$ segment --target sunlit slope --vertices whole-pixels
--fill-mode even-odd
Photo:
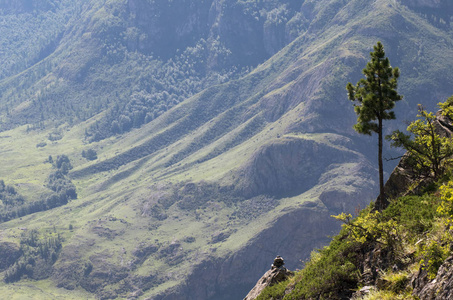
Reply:
[[[31,201],[33,196],[45,193],[46,178],[51,171],[45,160],[51,155],[68,154],[74,167],[69,174],[77,188],[79,198],[64,206],[0,224],[2,240],[17,243],[23,229],[58,230],[66,240],[50,278],[40,283],[56,296],[60,293],[57,287],[84,289],[100,297],[125,297],[136,292],[140,298],[166,294],[174,295],[175,299],[220,299],[220,295],[243,296],[268,267],[276,254],[282,255],[290,268],[298,267],[299,259],[308,256],[312,248],[322,246],[338,225],[329,219],[330,214],[345,210],[352,212],[372,200],[375,193],[374,140],[357,136],[351,128],[356,118],[343,89],[348,81],[355,82],[366,62],[372,45],[381,39],[393,65],[402,68],[400,91],[406,98],[397,112],[398,119],[413,113],[418,102],[429,107],[453,92],[446,82],[451,80],[452,42],[450,31],[436,27],[405,7],[388,1],[363,2],[317,1],[311,7],[312,20],[306,32],[267,61],[239,79],[211,87],[182,102],[142,127],[120,135],[89,144],[84,139],[85,130],[102,116],[97,116],[77,126],[62,125],[56,129],[63,135],[61,140],[51,142],[46,138],[54,129],[27,130],[26,126],[1,133],[1,149],[6,167],[0,170],[0,177],[14,186]],[[81,151],[95,148],[99,159],[90,162],[81,157]],[[92,263],[92,271],[85,275],[86,263]],[[34,147],[41,142],[48,143],[43,147]]]
[[[336,191],[330,198],[343,195],[354,195],[359,187],[367,186],[371,181],[359,170],[367,169],[359,162],[364,159],[361,155],[342,146],[334,145],[341,140],[347,145],[348,140],[332,134],[317,134],[295,135],[281,136],[274,144],[306,143],[318,150],[323,150],[335,157],[349,157],[349,163],[332,165],[319,180],[319,186],[296,197],[279,199],[267,196],[248,198],[233,190],[227,185],[222,187],[217,181],[211,182],[216,177],[202,170],[218,169],[224,160],[229,161],[228,155],[218,158],[218,167],[210,161],[176,175],[166,175],[165,180],[152,179],[159,176],[159,172],[146,169],[147,162],[142,162],[143,166],[125,177],[120,176],[114,181],[107,179],[122,173],[122,168],[76,180],[80,198],[62,207],[45,212],[34,214],[1,224],[2,241],[15,241],[25,229],[38,228],[44,231],[58,231],[65,239],[65,245],[55,266],[55,275],[51,278],[54,283],[46,285],[70,288],[81,286],[101,295],[106,293],[105,285],[121,294],[128,291],[120,288],[122,277],[151,282],[149,293],[154,294],[180,282],[189,276],[191,270],[205,259],[228,257],[243,247],[264,229],[271,227],[280,217],[300,208],[308,200],[316,199],[322,194],[332,210],[343,209],[329,199],[328,191]],[[44,175],[47,171],[43,160],[51,153],[69,151],[74,163],[83,163],[79,153],[86,145],[74,144],[72,148],[65,148],[66,142],[45,146],[44,151],[24,167],[22,173],[41,168]],[[74,278],[73,274],[84,267],[86,262],[93,262],[93,272],[89,279],[93,286],[89,285],[84,278]],[[313,216],[322,209],[323,203],[306,206],[313,211]],[[18,137],[35,141],[36,133],[33,138],[25,131],[16,133]],[[237,149],[230,154],[238,157],[240,152],[247,156],[247,147]],[[107,280],[102,279],[109,272],[115,272],[120,277]],[[203,178],[204,183],[198,183],[195,177]],[[70,131],[66,133],[68,139],[74,132]],[[18,184],[22,192],[27,188]],[[148,286],[137,285],[143,290]],[[19,150],[9,149],[13,153]],[[196,184],[183,183],[192,181]],[[219,183],[230,183],[226,180]]]

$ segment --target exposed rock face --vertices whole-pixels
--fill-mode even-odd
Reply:
[[[304,20],[298,12],[300,5],[295,1],[278,1],[284,3],[270,4],[264,8],[251,4],[228,0],[191,1],[189,6],[178,1],[165,1],[159,0],[151,2],[132,0],[127,0],[129,30],[127,34],[127,47],[132,50],[136,50],[146,53],[151,53],[167,59],[178,51],[187,47],[193,47],[201,40],[208,41],[210,45],[202,51],[208,53],[209,66],[215,69],[223,65],[250,64],[255,65],[271,55],[273,55],[296,37],[304,27]],[[224,47],[225,55],[214,53],[217,47]]]
[[[452,120],[448,117],[441,114],[441,111],[440,111],[436,113],[436,119],[435,121],[436,131],[440,136],[444,136],[450,138],[452,138],[453,134],[453,125]]]
[[[453,299],[453,256],[451,256],[443,263],[439,270],[435,279],[431,281],[428,280],[426,271],[420,270],[418,274],[414,278],[412,281],[412,285],[414,289],[414,294],[421,299],[428,300],[438,300]]]
[[[246,180],[243,184],[243,191],[245,195],[252,196],[263,194],[268,194],[276,196],[290,196],[299,194],[307,190],[316,184],[321,176],[329,166],[333,164],[352,160],[358,157],[351,151],[343,151],[329,145],[310,140],[289,137],[285,137],[263,147],[256,152],[253,158],[247,166],[243,170]],[[317,157],[316,161],[311,157]]]
[[[199,1],[191,2],[190,5],[182,5],[177,1],[173,2],[163,1],[154,1],[150,3],[146,1],[128,0],[127,4],[130,14],[127,21],[135,31],[130,31],[128,35],[127,44],[128,48],[132,50],[137,50],[146,53],[153,53],[166,58],[170,55],[173,55],[178,48],[183,49],[189,46],[194,46],[199,39],[207,35],[209,29],[207,20],[209,8],[212,1]]]
[[[402,158],[391,174],[388,180],[385,184],[384,189],[386,195],[391,198],[396,198],[402,196],[408,192],[408,188],[417,178],[416,174],[413,173],[407,161],[407,156]]]
[[[277,283],[287,280],[289,277],[294,275],[292,271],[287,270],[283,265],[284,264],[283,259],[278,255],[270,269],[270,270],[265,273],[260,279],[255,286],[243,300],[253,300],[257,298],[266,287],[271,286]]]

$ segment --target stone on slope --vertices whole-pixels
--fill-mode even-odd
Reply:
[[[294,273],[288,270],[284,266],[284,262],[283,257],[277,256],[274,260],[270,270],[265,273],[259,280],[255,286],[248,294],[243,300],[252,300],[257,298],[266,287],[271,286],[283,281],[287,280],[289,277],[294,275]]]

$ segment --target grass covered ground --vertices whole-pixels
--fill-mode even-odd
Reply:
[[[352,134],[353,112],[344,94],[345,83],[358,73],[370,45],[382,37],[391,55],[399,57],[398,67],[412,71],[413,53],[421,57],[420,75],[405,77],[401,86],[412,95],[432,88],[417,85],[419,77],[429,78],[429,86],[438,86],[437,78],[448,78],[451,35],[422,20],[399,4],[380,0],[370,6],[361,1],[352,1],[343,7],[340,1],[324,1],[314,3],[310,29],[270,59],[243,77],[208,89],[178,104],[173,102],[158,113],[158,117],[138,128],[91,143],[89,130],[101,125],[105,112],[88,120],[110,102],[133,101],[131,89],[144,89],[141,83],[153,82],[150,77],[138,80],[140,74],[151,74],[157,66],[137,72],[144,65],[133,55],[118,65],[112,62],[114,50],[101,61],[109,66],[86,75],[79,65],[89,65],[92,53],[100,49],[84,48],[90,44],[91,28],[83,35],[82,52],[69,58],[55,61],[62,68],[35,84],[36,78],[25,76],[34,68],[0,84],[6,92],[1,95],[15,105],[25,98],[37,97],[54,110],[48,114],[66,119],[72,103],[76,102],[81,115],[69,123],[53,122],[20,127],[0,133],[0,153],[2,157],[0,176],[29,202],[44,196],[49,192],[46,181],[53,167],[45,161],[51,156],[68,155],[73,166],[70,176],[77,189],[78,199],[51,210],[28,215],[0,224],[1,240],[19,245],[22,232],[36,228],[42,233],[57,231],[63,238],[63,247],[54,265],[55,275],[50,279],[26,281],[30,294],[42,284],[44,292],[56,297],[65,292],[56,286],[83,288],[99,296],[125,295],[140,288],[145,299],[183,283],[201,260],[221,261],[253,242],[256,237],[305,205],[310,206],[313,213],[372,201],[373,187],[372,167],[360,152],[363,141],[355,142]],[[308,174],[315,183],[300,190],[288,188],[287,193],[264,193],[256,187],[261,179],[261,186],[288,181],[300,174]],[[12,108],[10,117],[4,110],[3,122],[17,116],[32,104],[31,100]],[[418,48],[419,36],[433,36],[420,52],[400,53],[398,49]],[[327,262],[334,265],[339,253],[347,249],[332,247]],[[336,157],[345,159],[321,169],[316,162]],[[105,10],[101,9],[92,23],[107,26]],[[90,161],[82,157],[82,151],[96,150],[98,159]],[[290,231],[305,221],[295,218]],[[0,285],[0,292],[10,293],[10,286]],[[266,245],[267,252],[273,252],[279,245]],[[202,89],[198,87],[187,91],[187,97]],[[428,68],[427,60],[442,61]],[[382,36],[369,36],[378,27]],[[259,168],[269,162],[270,168],[265,172]],[[16,92],[22,89],[30,90],[24,96]],[[421,24],[418,32],[408,25]],[[343,273],[348,274],[352,267],[349,263]],[[246,190],[254,197],[237,193]],[[310,170],[300,161],[304,157]],[[254,165],[256,158],[265,163]],[[76,44],[65,50],[78,49]],[[345,275],[332,273],[331,278]],[[141,81],[133,88],[130,83]],[[109,5],[123,1],[108,1]],[[54,59],[49,55],[46,64]]]
[[[92,263],[94,267],[88,280],[98,284],[104,296],[113,293],[124,294],[125,280],[102,281],[97,278],[106,275],[106,266],[119,274],[129,274],[139,279],[152,275],[153,286],[144,288],[146,297],[156,295],[183,282],[199,259],[200,255],[213,259],[227,257],[245,245],[264,229],[273,226],[274,222],[288,212],[299,207],[308,201],[316,200],[323,188],[319,187],[294,197],[278,199],[263,196],[250,199],[239,197],[230,191],[223,191],[213,179],[224,179],[225,184],[236,182],[234,178],[226,176],[252,156],[255,150],[281,134],[281,141],[285,138],[282,128],[288,124],[275,124],[268,126],[251,141],[234,147],[230,151],[192,167],[193,162],[211,151],[210,146],[182,160],[182,168],[165,169],[159,166],[162,155],[169,156],[192,142],[192,138],[183,139],[168,147],[165,153],[159,152],[148,159],[131,163],[114,170],[73,179],[79,197],[63,206],[47,211],[32,214],[0,224],[1,241],[18,244],[24,232],[35,229],[41,234],[56,232],[62,237],[62,249],[53,267],[56,272],[48,279],[21,281],[0,286],[0,290],[11,294],[17,284],[26,295],[36,289],[36,297],[48,298],[69,297],[61,287],[74,288],[74,298],[79,297],[78,290],[87,283],[68,276],[68,272],[84,272],[88,263]],[[52,166],[46,161],[49,156],[68,155],[75,171],[97,163],[83,158],[81,154],[83,150],[96,149],[99,160],[104,160],[142,143],[144,132],[134,131],[120,139],[112,139],[92,144],[83,143],[83,127],[66,128],[64,124],[57,129],[62,135],[61,140],[49,141],[48,135],[56,130],[27,130],[26,126],[2,133],[4,142],[1,146],[8,169],[2,170],[1,176],[7,185],[12,185],[29,202],[49,192],[46,186],[46,179],[52,171]],[[343,137],[327,134],[290,134],[287,139],[315,142],[338,151],[351,151],[341,145]],[[342,179],[327,176],[324,186],[346,187],[346,182],[361,180],[359,174],[350,174],[348,178],[344,172]],[[339,166],[330,173],[340,172]],[[43,146],[36,147],[38,143],[47,143]],[[129,168],[134,171],[123,175]],[[352,164],[345,169],[355,168]]]
[[[451,254],[450,246],[453,239],[450,231],[452,224],[451,207],[452,183],[449,178],[445,178],[420,196],[407,196],[394,199],[382,213],[375,212],[371,206],[353,218],[344,214],[336,216],[345,223],[340,233],[334,237],[328,246],[314,251],[302,270],[296,272],[295,276],[289,280],[265,289],[258,299],[346,299],[366,285],[373,286],[369,294],[355,298],[358,299],[419,299],[413,293],[410,281],[424,271],[430,280],[434,279],[440,266]]]

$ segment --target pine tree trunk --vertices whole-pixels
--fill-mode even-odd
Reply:
[[[384,186],[383,161],[382,155],[383,149],[383,129],[382,120],[383,119],[379,118],[378,131],[379,140],[378,151],[379,176],[379,182],[380,192],[378,198],[376,202],[376,208],[379,212],[386,208],[387,204],[388,204],[386,198],[385,199]]]

